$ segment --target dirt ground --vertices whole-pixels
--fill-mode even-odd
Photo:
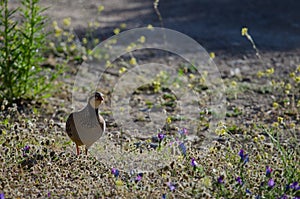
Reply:
[[[298,11],[300,7],[300,3],[292,0],[284,1],[276,0],[258,1],[252,0],[245,2],[234,0],[225,0],[213,1],[205,0],[199,1],[195,0],[179,1],[164,0],[159,2],[159,10],[163,20],[164,27],[176,30],[188,35],[198,41],[205,48],[211,51],[225,50],[230,52],[241,53],[251,50],[251,46],[248,41],[241,37],[240,32],[242,27],[247,26],[257,45],[260,50],[273,51],[288,51],[298,49],[300,45],[300,14]],[[130,1],[126,0],[95,1],[95,0],[86,1],[76,0],[74,1],[68,0],[62,1],[51,1],[52,6],[49,11],[49,15],[57,19],[67,17],[71,17],[75,23],[75,26],[85,27],[88,21],[94,20],[100,22],[101,26],[100,30],[101,34],[110,35],[113,29],[122,23],[126,23],[128,29],[138,27],[143,27],[149,24],[156,26],[160,26],[159,18],[153,8],[153,1],[149,0],[145,1],[141,0]],[[97,15],[97,7],[103,4],[104,10],[101,16]]]
[[[114,29],[125,23],[126,27],[121,31],[139,27],[145,27],[151,24],[155,27],[163,26],[181,32],[194,39],[209,53],[215,52],[214,60],[226,87],[226,108],[225,127],[232,137],[232,147],[240,145],[249,151],[254,170],[258,168],[254,158],[253,140],[262,135],[266,136],[266,142],[270,142],[269,137],[257,126],[264,125],[270,127],[280,119],[284,121],[284,125],[279,124],[278,131],[283,133],[283,142],[289,146],[299,142],[300,122],[299,110],[294,103],[300,102],[299,83],[294,84],[290,94],[285,93],[286,84],[278,89],[271,83],[276,81],[293,82],[289,74],[299,66],[296,76],[300,74],[300,2],[293,0],[266,0],[262,1],[252,0],[245,1],[231,0],[188,0],[182,1],[162,0],[158,3],[159,13],[153,7],[153,0],[41,0],[42,6],[50,7],[46,12],[52,21],[56,20],[61,28],[63,18],[71,17],[71,28],[80,40],[89,30],[89,22],[98,22],[100,25],[93,34],[100,42],[114,35]],[[8,164],[1,167],[0,179],[3,179],[2,188],[6,196],[22,197],[34,196],[42,198],[49,197],[89,198],[104,195],[111,198],[120,194],[118,188],[114,189],[116,183],[110,169],[114,167],[126,170],[122,166],[135,161],[119,162],[131,148],[145,150],[146,158],[148,146],[158,147],[157,132],[151,132],[151,137],[141,138],[126,134],[118,126],[112,114],[111,96],[115,85],[121,76],[120,67],[124,66],[129,71],[136,64],[130,64],[130,56],[126,55],[108,71],[104,71],[101,90],[106,96],[105,104],[101,104],[101,114],[106,120],[109,143],[113,143],[112,148],[103,149],[103,154],[98,152],[94,157],[102,161],[94,161],[93,157],[76,156],[74,151],[75,147],[65,132],[65,122],[73,107],[71,102],[73,85],[80,62],[74,64],[71,59],[53,53],[50,57],[55,63],[66,61],[68,66],[62,77],[57,81],[63,85],[52,96],[41,103],[25,104],[7,112],[0,112],[0,117],[5,118],[7,114],[25,111],[17,119],[16,124],[11,125],[10,129],[4,125],[0,126],[0,132],[17,132],[2,136],[3,142],[1,154],[13,154],[14,159],[7,155]],[[162,89],[156,94],[154,85],[136,88],[130,99],[133,121],[141,126],[149,122],[148,109],[156,110],[156,106],[148,108],[155,103],[161,105],[156,111],[165,112],[172,116],[171,124],[164,126],[163,132],[169,133],[165,136],[177,141],[178,127],[180,117],[176,118],[180,111],[170,90]],[[132,52],[138,64],[159,63],[180,68],[184,62],[173,54],[164,52]],[[202,136],[197,134],[187,136],[186,145],[202,164],[209,164],[212,171],[219,167],[224,167],[218,161],[202,159]],[[144,189],[145,193],[151,198],[162,198],[161,193],[169,189],[164,180],[157,183],[158,176],[149,174],[150,188],[158,190],[159,197]],[[207,120],[213,113],[205,110],[190,118],[197,120],[197,133],[206,132],[209,126]],[[241,35],[241,27],[247,27],[260,53],[260,58],[256,56],[251,43]],[[257,71],[271,69],[275,70],[275,74],[264,78],[257,78]],[[127,149],[120,157],[114,159],[109,156],[116,148]],[[297,142],[290,142],[285,136],[290,136],[287,129],[292,129],[296,132]],[[191,68],[183,67],[184,75],[191,77],[196,74]],[[198,80],[191,83],[200,87],[200,93],[208,94],[210,90],[200,86]],[[32,146],[29,154],[22,155],[24,144]],[[195,102],[197,106],[203,102],[210,102],[208,95]],[[20,0],[9,0],[11,8],[18,6]],[[140,195],[128,190],[128,196],[118,198],[130,198]],[[216,145],[225,143],[223,137],[219,136]],[[190,198],[183,195],[174,193],[174,198]],[[16,161],[19,156],[24,158],[19,166]],[[193,179],[196,185],[200,185],[198,177]],[[173,180],[178,181],[177,176],[181,173],[179,169]],[[80,176],[84,169],[91,173]],[[104,10],[99,13],[99,6],[104,6]],[[177,187],[183,193],[188,189]],[[187,187],[192,184],[187,177]],[[198,195],[198,197],[191,198],[210,198]],[[31,107],[39,108],[32,112]],[[142,152],[133,157],[140,157]],[[185,163],[190,167],[190,160]],[[226,156],[224,163],[229,161]],[[136,162],[143,162],[139,158]],[[169,168],[173,170],[173,163]],[[103,190],[99,190],[100,183]],[[90,153],[94,152],[92,147]]]
[[[240,32],[242,27],[247,26],[257,45],[260,50],[269,51],[292,51],[298,49],[300,45],[300,14],[298,11],[300,7],[300,3],[296,1],[290,0],[285,1],[275,0],[258,1],[252,0],[244,2],[236,0],[219,0],[215,1],[205,0],[194,0],[180,1],[164,0],[159,2],[159,9],[163,22],[164,27],[179,31],[197,40],[206,49],[210,51],[222,51],[240,53],[251,50],[251,46],[248,41],[241,37]],[[86,28],[89,21],[96,21],[100,23],[99,35],[111,36],[113,29],[117,27],[122,23],[126,23],[128,29],[147,26],[149,23],[156,27],[161,25],[159,18],[155,12],[152,0],[112,0],[108,1],[100,0],[91,0],[87,1],[79,0],[41,0],[43,4],[50,7],[48,11],[49,15],[58,21],[66,17],[71,17],[73,25],[78,32],[82,29]],[[99,5],[103,5],[104,9],[101,15],[96,12]],[[9,1],[15,4],[17,0]]]
[[[88,1],[78,0],[41,0],[42,5],[50,8],[45,13],[62,25],[63,18],[70,17],[72,22],[71,26],[79,38],[87,31],[89,22],[99,22],[100,26],[94,35],[102,40],[114,35],[113,30],[124,22],[128,30],[133,28],[144,27],[150,24],[176,30],[183,33],[199,42],[208,52],[215,52],[216,56],[214,60],[224,79],[229,78],[236,80],[243,86],[251,89],[242,91],[237,99],[230,99],[228,103],[229,107],[236,107],[241,106],[248,110],[238,119],[241,124],[258,117],[263,120],[272,120],[266,118],[263,113],[268,110],[276,97],[264,90],[265,82],[256,78],[256,72],[274,67],[275,71],[275,78],[288,78],[287,74],[298,66],[300,62],[299,52],[300,42],[300,15],[298,11],[300,7],[300,2],[273,0],[260,2],[253,0],[245,2],[234,0],[222,0],[216,1],[204,0],[200,1],[196,0],[178,1],[165,0],[159,2],[158,6],[162,21],[153,6],[153,1],[137,0],[133,1],[125,0],[92,0]],[[261,60],[256,56],[251,44],[246,38],[241,36],[241,27],[247,27],[261,54]],[[19,1],[11,0],[11,5],[16,6]],[[104,10],[100,14],[98,10],[99,6],[104,6]],[[167,55],[159,58],[165,61],[169,59]],[[159,62],[156,56],[154,59]]]

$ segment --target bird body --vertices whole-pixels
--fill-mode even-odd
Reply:
[[[89,147],[95,142],[104,134],[106,127],[105,121],[101,115],[99,115],[98,110],[99,105],[103,102],[103,96],[100,92],[96,92],[89,98],[88,103],[83,109],[77,112],[71,113],[68,118],[66,124],[66,132],[73,142],[75,142],[77,151],[77,155],[79,155],[79,146],[85,145],[86,149],[86,154]]]

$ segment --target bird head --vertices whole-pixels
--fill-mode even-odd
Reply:
[[[95,109],[97,109],[104,100],[104,95],[100,92],[94,92],[89,98],[88,102],[90,105],[91,106]]]

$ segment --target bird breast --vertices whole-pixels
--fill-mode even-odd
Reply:
[[[100,122],[98,113],[94,110],[93,112],[87,110],[83,110],[74,114],[74,119],[75,127],[79,137],[82,142],[87,148],[90,146],[99,139],[102,135],[104,130],[102,125]]]

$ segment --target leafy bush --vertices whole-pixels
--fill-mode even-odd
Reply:
[[[47,34],[45,29],[47,18],[41,14],[46,10],[38,6],[39,0],[22,0],[21,2],[22,6],[12,10],[8,9],[8,0],[0,1],[0,64],[1,65],[0,72],[0,100],[6,99],[10,102],[22,98],[33,98],[45,96],[49,88],[51,88],[51,83],[57,76],[57,72],[50,71],[50,69],[42,67],[41,64],[44,60],[42,52],[45,48],[46,38]],[[20,16],[20,19],[16,20],[16,16]]]

